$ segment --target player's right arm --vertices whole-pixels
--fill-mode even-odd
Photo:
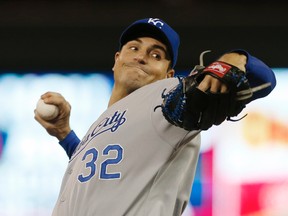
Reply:
[[[79,139],[70,126],[70,121],[71,105],[65,99],[61,94],[54,92],[47,92],[42,95],[41,94],[41,99],[43,99],[45,103],[50,104],[56,105],[59,109],[59,115],[54,119],[49,121],[45,120],[39,116],[35,110],[34,111],[35,117],[34,115],[35,120],[39,122],[46,130],[50,135],[56,137],[59,141],[60,144],[64,149],[69,157],[70,158],[80,141]]]

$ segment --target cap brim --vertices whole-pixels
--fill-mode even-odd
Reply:
[[[166,36],[159,28],[149,24],[143,23],[138,23],[140,24],[136,24],[126,29],[121,36],[120,41],[120,43],[121,47],[125,45],[128,42],[137,38],[142,37],[150,37],[158,40],[167,46],[167,47],[169,54],[169,55],[172,59],[172,48],[168,39]]]

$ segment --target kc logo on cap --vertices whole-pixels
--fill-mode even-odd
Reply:
[[[161,29],[162,27],[163,25],[164,27],[164,23],[158,18],[149,18],[148,23],[151,23]]]

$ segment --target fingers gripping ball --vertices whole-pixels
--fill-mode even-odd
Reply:
[[[39,116],[45,120],[51,120],[55,119],[58,115],[59,114],[59,110],[57,106],[51,104],[47,104],[41,99],[39,99],[36,106],[36,111],[39,115]]]

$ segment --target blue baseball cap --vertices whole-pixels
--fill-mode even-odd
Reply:
[[[173,69],[176,64],[178,55],[178,50],[180,42],[179,35],[166,23],[164,21],[157,18],[147,18],[136,21],[126,28],[122,34],[120,38],[120,48],[128,42],[139,37],[144,37],[146,36],[154,38],[160,41],[166,45],[172,61],[172,67]]]

